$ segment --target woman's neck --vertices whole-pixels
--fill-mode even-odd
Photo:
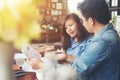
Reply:
[[[79,39],[76,37],[75,37],[72,39],[76,42],[79,42]]]

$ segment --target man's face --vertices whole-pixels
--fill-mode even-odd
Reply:
[[[81,20],[80,19],[81,22],[88,32],[92,33],[93,31],[93,25],[92,27],[90,20],[89,22],[89,18],[87,19],[85,19],[85,18],[80,12],[79,16]]]

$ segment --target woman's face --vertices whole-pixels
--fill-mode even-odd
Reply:
[[[67,33],[70,37],[75,38],[76,38],[79,33],[78,26],[78,24],[72,19],[68,19],[67,21],[66,19],[65,28]]]

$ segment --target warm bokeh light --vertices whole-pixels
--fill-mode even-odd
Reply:
[[[78,3],[84,1],[82,0],[68,0],[68,8],[70,12],[78,13],[77,12],[77,5]]]
[[[13,42],[13,43],[16,48],[20,48],[22,45],[27,44],[29,43],[31,39],[39,38],[40,32],[40,30],[41,32],[40,27],[38,23],[38,19],[39,20],[42,18],[39,13],[39,10],[37,8],[38,6],[37,5],[43,0],[0,0],[0,41]]]

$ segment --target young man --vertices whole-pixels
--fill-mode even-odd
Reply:
[[[78,4],[78,7],[77,7],[80,13],[81,22],[82,22],[84,26],[88,31],[89,32],[94,34],[94,36],[90,42],[88,44],[85,50],[81,54],[74,62],[73,60],[72,66],[75,70],[81,74],[82,78],[82,80],[119,80],[119,68],[120,62],[119,64],[120,50],[120,40],[118,35],[112,24],[109,23],[110,17],[109,10],[107,5],[105,1],[106,0],[84,0],[83,2]]]

